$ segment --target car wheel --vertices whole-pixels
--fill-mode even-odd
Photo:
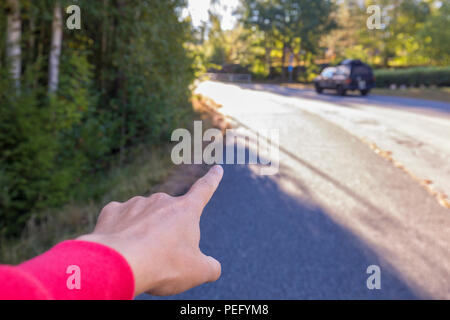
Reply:
[[[362,96],[365,96],[369,94],[370,90],[366,90],[368,89],[364,90],[361,90],[360,92]]]
[[[315,84],[315,91],[319,94],[321,94],[323,92],[323,88],[321,87],[319,86],[321,85]]]
[[[346,91],[342,86],[338,86],[337,89],[337,94],[341,96],[345,96],[346,95]]]

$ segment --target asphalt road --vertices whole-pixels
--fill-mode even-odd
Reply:
[[[204,252],[217,258],[222,264],[222,276],[217,282],[199,287],[169,299],[393,299],[450,298],[450,212],[414,178],[429,179],[433,187],[444,194],[450,191],[450,105],[443,103],[388,97],[339,97],[332,95],[317,95],[310,90],[297,90],[268,85],[233,85],[206,81],[196,90],[223,105],[221,111],[231,119],[234,126],[253,132],[269,129],[279,129],[280,171],[276,176],[260,176],[251,165],[224,165],[225,173],[222,183],[203,213],[201,247]],[[377,264],[381,269],[381,290],[368,290],[366,268]],[[388,151],[409,173],[374,152],[366,141]],[[143,294],[139,299],[155,299]],[[251,144],[248,152],[257,152]]]

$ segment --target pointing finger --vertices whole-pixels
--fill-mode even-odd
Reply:
[[[206,175],[201,178],[194,184],[186,195],[193,203],[198,203],[198,204],[202,210],[212,197],[218,186],[223,176],[223,168],[217,164],[216,166],[212,167]]]

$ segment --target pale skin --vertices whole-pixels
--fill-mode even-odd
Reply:
[[[119,252],[128,262],[133,272],[135,280],[135,295],[146,292],[153,295],[166,296],[180,293],[204,283],[217,281],[221,273],[221,265],[217,260],[202,253],[199,247],[200,237],[200,219],[204,208],[211,199],[223,176],[223,169],[219,166],[213,166],[206,175],[197,181],[186,195],[179,197],[174,197],[161,193],[154,194],[149,197],[136,197],[124,203],[113,202],[108,204],[101,212],[93,232],[79,237],[78,240],[96,242],[112,248]]]

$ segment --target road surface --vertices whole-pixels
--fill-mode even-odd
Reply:
[[[260,176],[250,165],[224,165],[225,173],[222,183],[203,214],[201,247],[204,252],[217,258],[222,264],[222,277],[215,283],[204,285],[169,299],[397,299],[450,298],[450,211],[439,202],[450,190],[450,106],[444,103],[389,97],[339,97],[331,94],[319,95],[310,90],[301,90],[269,85],[239,85],[205,82],[199,85],[197,91],[223,105],[221,112],[230,118],[234,126],[255,132],[265,129],[279,129],[280,172],[272,176]],[[372,265],[380,266],[381,273],[381,290],[368,290],[366,269]],[[428,190],[420,183],[427,179]],[[155,299],[143,294],[139,299]]]

